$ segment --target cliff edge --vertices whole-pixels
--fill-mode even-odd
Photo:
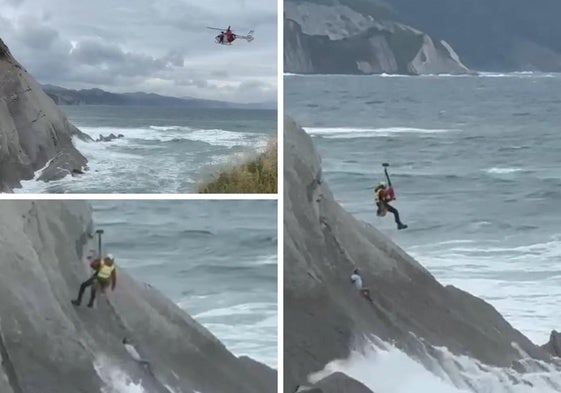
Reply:
[[[32,77],[13,57],[4,42],[0,38],[0,192],[8,192],[20,185],[20,181],[32,179],[36,171],[45,167],[38,180],[48,181],[59,179],[68,175],[83,173],[87,162],[86,158],[73,146],[72,139],[75,135],[84,139],[90,139],[70,123],[53,101],[45,94],[40,86]]]

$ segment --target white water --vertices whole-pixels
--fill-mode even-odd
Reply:
[[[87,142],[74,138],[74,143],[77,148],[88,160],[89,171],[82,175],[75,177],[68,176],[60,180],[47,183],[35,181],[42,171],[37,171],[34,179],[22,182],[22,188],[13,190],[17,193],[43,193],[58,190],[65,192],[126,193],[165,192],[169,193],[192,192],[196,183],[201,181],[204,172],[216,167],[238,163],[247,159],[250,150],[253,154],[264,150],[268,142],[268,135],[219,129],[198,129],[181,126],[151,126],[136,128],[94,127],[79,127],[82,131],[94,139],[98,138],[100,134],[107,136],[112,133],[116,135],[121,134],[125,137],[108,142]],[[210,152],[204,161],[201,157],[201,149],[186,151],[186,146],[193,143],[206,143]]]
[[[520,168],[506,168],[492,167],[494,168],[490,168],[485,171],[486,172],[490,174],[509,174],[524,171],[524,169]]]
[[[325,128],[315,127],[308,127],[304,129],[312,136],[318,136],[329,139],[353,139],[371,137],[380,137],[399,136],[403,134],[409,135],[416,134],[424,135],[439,134],[454,132],[458,132],[461,130],[453,129],[429,129],[406,127],[365,128],[355,127],[329,127]]]
[[[525,363],[530,372],[522,374],[510,369],[487,366],[467,356],[456,356],[444,348],[437,348],[438,358],[425,359],[433,371],[430,371],[419,362],[397,348],[374,337],[362,348],[352,351],[350,357],[329,362],[324,369],[309,376],[309,383],[313,384],[335,372],[341,372],[362,383],[376,393],[556,393],[561,392],[561,372],[550,365],[532,360]]]
[[[108,359],[104,357],[99,357],[94,364],[95,370],[106,386],[102,391],[102,393],[149,393],[144,390],[142,386],[136,384],[131,381],[130,377],[117,366]]]

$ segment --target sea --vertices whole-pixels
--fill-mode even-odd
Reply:
[[[154,107],[104,106],[60,106],[72,124],[95,140],[102,136],[121,134],[125,137],[108,142],[86,142],[75,138],[75,146],[88,160],[89,170],[83,175],[46,183],[33,180],[24,181],[22,189],[15,189],[17,193],[196,193],[197,186],[211,178],[223,168],[232,166],[264,150],[267,145],[277,134],[277,110],[223,109],[194,109]]]
[[[478,76],[317,76],[285,75],[285,113],[300,123],[311,136],[322,158],[324,178],[337,199],[351,214],[381,230],[428,269],[443,284],[451,284],[483,299],[495,307],[513,326],[539,345],[548,341],[551,330],[561,328],[561,146],[561,75],[529,72],[515,73],[483,73]],[[473,372],[471,386],[465,387],[429,372],[394,347],[366,358],[357,354],[350,373],[368,381],[368,385],[377,392],[530,392],[561,392],[561,377],[545,372],[545,378],[558,378],[556,387],[534,381],[534,391],[523,384],[514,386],[504,370],[491,375],[482,373],[473,358],[453,359],[465,368],[457,373]],[[379,181],[385,181],[382,163],[387,163],[397,198],[394,203],[408,229],[398,232],[390,214],[383,219],[376,216],[372,190]],[[400,374],[396,383],[383,385],[384,376]],[[425,385],[428,390],[414,390]]]
[[[151,285],[177,304],[212,333],[236,356],[247,355],[276,369],[277,362],[277,201],[264,200],[105,200],[91,202],[96,229],[104,229],[103,240],[104,252],[113,253],[119,266],[140,281]]]

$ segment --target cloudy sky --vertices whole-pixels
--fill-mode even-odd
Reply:
[[[70,88],[88,88],[97,87],[114,92],[144,91],[180,97],[186,96],[240,102],[276,101],[277,77],[277,0],[21,0],[0,0],[0,35],[18,61],[41,83],[48,83]],[[255,40],[250,43],[239,39],[231,47],[214,44],[216,32],[206,29],[206,25],[221,28],[229,25],[239,34],[245,34],[250,30],[255,30]]]

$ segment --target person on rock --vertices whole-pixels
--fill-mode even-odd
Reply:
[[[126,350],[133,359],[141,365],[151,372],[151,366],[149,362],[141,357],[136,349],[130,342],[127,338],[128,337],[124,337],[122,341],[123,344]]]
[[[92,308],[96,297],[97,289],[101,290],[102,294],[111,282],[111,289],[114,290],[116,285],[116,267],[114,258],[112,254],[108,254],[105,258],[90,258],[90,266],[94,271],[93,275],[87,280],[80,285],[79,291],[77,299],[71,301],[75,306],[80,306],[85,289],[89,286],[91,286],[90,298],[87,307]]]
[[[351,283],[353,283],[361,295],[370,302],[372,303],[373,301],[370,295],[370,293],[369,289],[364,287],[363,285],[363,281],[358,269],[355,268],[350,278]]]

